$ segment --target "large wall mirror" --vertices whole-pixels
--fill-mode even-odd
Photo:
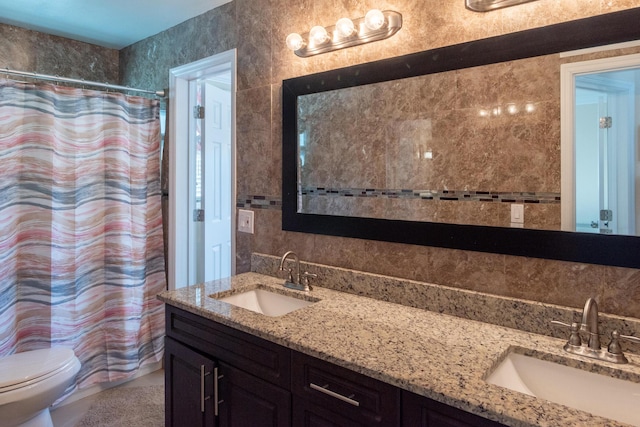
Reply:
[[[627,59],[624,73],[606,71],[608,62],[620,62],[619,58],[640,58],[640,27],[640,8],[594,17],[286,80],[283,84],[283,230],[287,230],[608,265],[640,268],[640,152],[639,146],[640,90],[640,66]],[[572,141],[586,141],[591,153]],[[614,145],[616,139],[628,142]],[[588,138],[583,130],[592,129]]]

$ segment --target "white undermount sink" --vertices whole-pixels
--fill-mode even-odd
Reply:
[[[604,375],[594,373],[548,361],[541,360],[533,357],[511,352],[505,358],[486,378],[487,382],[519,392],[588,412],[592,414],[635,425],[640,427],[640,383],[614,378]]]
[[[314,304],[319,299],[307,300],[298,298],[266,290],[261,288],[257,288],[217,299],[226,303],[262,314],[273,317],[281,316],[298,309]]]

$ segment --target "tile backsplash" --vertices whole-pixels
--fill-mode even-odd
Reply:
[[[319,286],[339,291],[468,319],[502,326],[543,335],[566,339],[569,335],[568,330],[551,324],[551,320],[558,320],[566,323],[581,322],[582,310],[554,304],[547,304],[524,299],[503,297],[475,291],[465,290],[418,281],[374,274],[302,261],[300,267],[302,271],[307,271],[319,276],[312,280]],[[603,345],[608,344],[612,330],[618,330],[621,334],[640,336],[640,319],[636,318],[612,315],[600,310],[599,323]],[[251,257],[251,271],[262,274],[278,277],[284,277],[279,270],[280,257],[255,253]],[[640,354],[640,344],[624,343],[623,348],[627,351]]]

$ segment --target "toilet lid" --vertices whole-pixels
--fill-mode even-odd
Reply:
[[[31,381],[39,378],[48,376],[71,362],[75,356],[73,350],[64,348],[50,348],[16,353],[6,357],[0,358],[0,389],[13,388],[17,385]]]

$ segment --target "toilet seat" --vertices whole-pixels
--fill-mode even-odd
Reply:
[[[75,357],[73,350],[64,348],[50,348],[23,352],[14,354],[0,359],[0,393],[6,392],[29,386],[35,383],[55,375],[69,366],[74,363]]]

